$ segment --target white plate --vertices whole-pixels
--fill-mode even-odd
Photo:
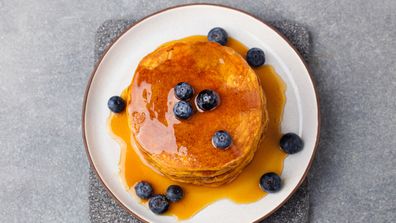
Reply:
[[[107,130],[106,121],[109,115],[107,104],[108,98],[119,93],[129,85],[136,67],[143,56],[157,48],[160,44],[188,36],[197,34],[206,35],[209,30],[216,26],[223,27],[229,34],[249,47],[259,47],[265,51],[267,63],[272,65],[287,85],[286,103],[282,125],[282,132],[294,132],[302,136],[305,143],[304,150],[294,155],[288,156],[284,163],[284,169],[281,176],[284,184],[280,192],[268,195],[256,202],[242,205],[226,200],[221,200],[210,205],[185,222],[239,222],[251,222],[267,216],[281,206],[299,186],[305,177],[312,161],[317,142],[319,128],[318,105],[314,86],[307,68],[298,54],[285,39],[270,27],[261,21],[244,12],[226,7],[211,5],[197,4],[176,7],[164,10],[148,17],[137,23],[122,35],[109,49],[96,67],[87,86],[83,111],[83,136],[89,159],[93,167],[109,192],[128,210],[148,222],[174,222],[177,218],[166,216],[158,216],[150,212],[148,208],[140,204],[127,193],[119,177],[118,163],[120,156],[119,145],[112,139]]]

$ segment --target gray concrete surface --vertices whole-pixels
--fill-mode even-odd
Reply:
[[[0,0],[0,92],[1,96],[0,143],[0,222],[88,222],[88,165],[81,138],[80,113],[83,92],[93,61],[94,35],[97,27],[107,19],[132,15],[141,17],[164,7],[192,1],[131,1],[77,0],[61,1],[39,0]],[[396,175],[395,171],[396,95],[396,2],[392,0],[372,1],[296,0],[282,1],[278,0],[264,1],[249,0],[245,1],[215,1],[244,9],[269,20],[287,19],[296,21],[309,28],[313,41],[312,61],[311,65],[321,99],[322,131],[318,153],[310,175],[311,212],[310,217],[312,222],[394,222],[396,218]]]

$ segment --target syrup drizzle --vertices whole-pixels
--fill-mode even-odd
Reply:
[[[183,189],[185,194],[184,198],[180,201],[176,203],[172,203],[166,215],[175,215],[179,220],[187,219],[191,217],[207,206],[221,199],[228,199],[240,204],[255,202],[267,194],[258,187],[259,179],[265,172],[274,172],[280,175],[283,168],[283,162],[287,155],[279,148],[279,140],[281,136],[280,128],[285,101],[285,85],[273,68],[269,65],[265,65],[258,68],[254,69],[260,80],[267,99],[267,109],[269,117],[269,124],[266,132],[260,143],[255,155],[252,161],[235,180],[228,184],[219,187],[213,188],[173,182],[150,167],[143,161],[130,142],[131,133],[128,124],[126,111],[118,114],[111,114],[108,120],[110,132],[120,145],[121,149],[121,156],[119,164],[121,178],[125,186],[132,196],[138,199],[135,194],[133,187],[136,183],[142,180],[148,181],[153,185],[155,193],[165,193],[167,187],[172,184],[180,185]],[[242,55],[246,55],[248,49],[242,44],[233,38],[229,38],[227,45]],[[182,40],[207,41],[206,36],[191,36]],[[121,97],[127,99],[127,89],[122,92]]]

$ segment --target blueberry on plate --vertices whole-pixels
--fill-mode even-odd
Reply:
[[[302,150],[304,144],[302,139],[297,135],[293,133],[288,133],[284,135],[283,135],[281,139],[280,140],[280,146],[283,151],[289,154],[293,154],[298,152]]]
[[[281,178],[275,173],[271,172],[263,175],[261,176],[259,184],[261,189],[267,192],[271,193],[279,191],[281,188]]]
[[[227,149],[232,143],[232,139],[228,132],[227,132],[223,130],[219,130],[221,131],[217,131],[212,137],[212,143],[215,148],[222,149]]]
[[[193,109],[191,104],[189,102],[183,101],[179,101],[174,105],[173,110],[175,117],[179,119],[185,120],[191,117],[193,113]]]
[[[151,184],[145,181],[141,181],[137,183],[134,188],[137,196],[141,198],[142,199],[147,199],[151,197],[153,193],[153,189],[151,185]]]
[[[197,95],[196,99],[196,103],[198,107],[199,108],[203,111],[208,111],[213,109],[219,105],[220,99],[219,95],[214,91],[212,90],[207,89],[202,91]]]
[[[228,35],[226,31],[222,28],[218,27],[214,27],[216,28],[211,29],[208,34],[208,40],[212,42],[216,42],[222,45],[226,45],[228,37]]]
[[[248,50],[247,54],[246,59],[249,65],[253,67],[258,67],[264,64],[265,62],[265,56],[264,51],[258,48],[252,48]]]
[[[125,107],[125,102],[121,97],[117,96],[112,96],[108,101],[108,107],[111,111],[115,113],[119,113],[123,111]]]
[[[174,202],[176,202],[182,199],[184,194],[183,190],[180,186],[176,185],[170,185],[167,189],[166,193],[166,197],[169,201]]]
[[[194,92],[194,91],[191,85],[185,82],[179,82],[174,88],[174,92],[177,99],[182,100],[187,100],[191,98],[193,96]]]
[[[156,214],[161,214],[167,211],[169,207],[169,202],[164,195],[155,195],[149,199],[149,201],[148,205],[151,211]]]

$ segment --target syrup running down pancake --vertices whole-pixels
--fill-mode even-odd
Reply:
[[[212,42],[183,40],[171,42],[163,45],[145,57],[138,66],[131,84],[128,89],[127,100],[127,109],[128,121],[131,131],[131,144],[138,149],[143,159],[162,174],[175,181],[208,186],[217,186],[234,180],[252,159],[254,155],[261,137],[266,128],[268,121],[268,117],[266,109],[266,100],[256,73],[250,67],[242,57],[232,49]],[[174,95],[173,87],[180,82],[188,82],[195,89],[195,95],[203,89],[212,89],[220,95],[221,103],[216,109],[205,112],[196,112],[189,120],[178,120],[173,113],[173,105],[178,101]],[[211,138],[217,130],[225,130],[232,136],[233,144],[226,150],[217,149],[212,145]],[[193,98],[190,102],[195,106]]]
[[[255,73],[259,77],[262,88],[266,96],[266,103],[268,114],[268,126],[260,142],[253,159],[250,163],[235,180],[219,187],[204,187],[197,185],[186,183],[179,183],[170,179],[148,164],[146,160],[142,156],[132,137],[127,111],[120,113],[110,113],[108,121],[110,133],[120,145],[121,150],[119,166],[120,176],[125,187],[132,197],[136,197],[136,192],[134,189],[135,184],[142,181],[149,181],[152,185],[156,193],[165,193],[169,185],[176,184],[181,186],[186,196],[180,201],[171,205],[167,215],[174,216],[180,220],[190,218],[209,205],[222,199],[226,199],[238,204],[247,204],[257,201],[267,194],[258,185],[258,180],[263,173],[274,172],[280,175],[283,168],[283,162],[287,155],[279,148],[279,140],[282,135],[280,126],[282,121],[283,111],[286,99],[285,94],[286,86],[280,77],[276,72],[271,65],[267,64],[258,68],[254,68]],[[226,46],[230,47],[241,55],[247,55],[248,48],[236,39],[229,37]],[[171,43],[179,41],[207,41],[207,36],[191,36]],[[119,95],[126,101],[130,96],[129,87]],[[142,204],[146,204],[144,200],[141,200]]]

